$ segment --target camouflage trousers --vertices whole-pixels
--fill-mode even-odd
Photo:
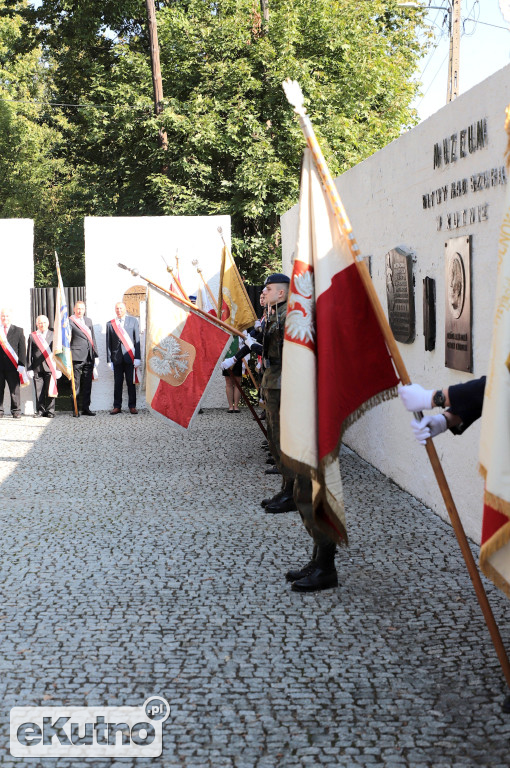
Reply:
[[[284,464],[281,459],[280,436],[280,401],[281,389],[264,389],[263,393],[266,405],[266,420],[268,443],[277,467],[282,475],[282,488],[286,487],[293,492],[294,499],[305,528],[313,540],[315,545],[321,549],[333,547],[333,552],[337,547],[328,535],[316,526],[313,516],[312,493],[312,483],[310,479],[301,474],[297,474]]]
[[[267,437],[270,450],[276,465],[282,476],[282,487],[288,483],[289,485],[293,481],[295,473],[281,461],[280,435],[280,389],[264,389],[263,394],[266,406],[266,417]]]

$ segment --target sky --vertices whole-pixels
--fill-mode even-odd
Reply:
[[[500,8],[500,0],[461,0],[462,31],[460,45],[460,71],[459,82],[461,94],[465,92],[503,67],[510,63],[510,22],[505,21]],[[420,63],[418,78],[422,83],[422,95],[417,98],[413,104],[418,111],[420,120],[425,119],[445,105],[446,101],[449,50],[448,15],[446,11],[430,9],[427,14],[427,20],[433,23],[435,37],[429,52]],[[430,5],[448,8],[451,0],[419,0],[420,4],[426,7]],[[505,4],[510,8],[510,0],[505,0]]]

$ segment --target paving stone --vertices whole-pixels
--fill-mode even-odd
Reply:
[[[259,505],[260,499],[277,492],[279,478],[265,475],[265,453],[251,416],[244,410],[234,423],[225,411],[204,411],[189,434],[177,432],[142,409],[137,418],[117,417],[114,432],[107,412],[85,421],[59,412],[54,420],[0,420],[0,535],[2,541],[0,627],[0,766],[26,768],[8,753],[9,708],[22,705],[139,705],[152,695],[164,695],[172,710],[164,726],[163,755],[150,761],[155,768],[300,768],[307,766],[370,766],[422,768],[507,768],[510,740],[510,715],[503,715],[504,681],[451,528],[420,503],[346,448],[341,457],[350,546],[336,555],[341,587],[313,595],[294,594],[283,577],[287,568],[308,562],[312,546],[297,513],[268,517]],[[506,646],[510,647],[507,599],[485,582]],[[84,768],[140,768],[147,759],[83,760]],[[77,760],[47,759],[43,768],[76,768]]]

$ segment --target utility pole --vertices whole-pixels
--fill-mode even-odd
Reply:
[[[163,92],[158,39],[157,31],[156,14],[154,0],[146,0],[147,17],[150,47],[152,74],[154,94],[154,102],[155,114],[159,115],[162,111]],[[163,128],[159,128],[158,139],[160,145],[164,150],[168,150],[168,140],[166,132]]]
[[[430,4],[426,7],[417,2],[403,2],[397,3],[398,7],[422,10],[448,10],[449,18],[449,34],[450,40],[447,91],[446,104],[452,101],[459,95],[460,57],[461,13],[461,0],[448,0],[448,8],[438,5],[434,6]]]
[[[448,78],[447,89],[447,103],[452,101],[459,95],[460,55],[461,14],[461,0],[450,0],[449,17],[449,29],[450,37],[449,60]]]

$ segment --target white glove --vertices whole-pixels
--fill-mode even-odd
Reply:
[[[229,357],[231,358],[227,358],[221,363],[221,367],[224,371],[230,368],[237,362],[235,357]]]
[[[135,368],[138,368],[141,364],[141,360],[135,358],[133,363]]]
[[[433,408],[432,399],[435,390],[426,390],[418,384],[404,385],[406,386],[399,385],[398,389],[398,393],[405,407],[408,411],[415,412]]]
[[[109,361],[107,365],[108,365],[109,369],[113,371],[113,362]]]
[[[446,431],[448,426],[446,418],[442,413],[437,415],[431,415],[423,417],[419,422],[414,419],[412,420],[411,425],[416,440],[423,445],[425,445],[428,438],[432,438],[441,433]]]
[[[97,362],[93,369],[93,379],[94,381],[98,380],[98,377]]]
[[[261,361],[258,361],[255,367],[256,371],[260,371],[262,369],[262,365]]]
[[[17,369],[20,374],[24,374],[25,372],[25,366],[21,365],[18,365]]]
[[[30,379],[33,379],[34,375],[34,371],[33,370],[29,370],[28,369],[27,374]]]
[[[61,370],[57,370],[56,373],[56,379],[60,379],[62,376],[62,372]]]
[[[257,330],[261,327],[261,321],[257,319],[254,325],[254,329]]]
[[[251,335],[247,334],[245,338],[245,342],[246,346],[251,349],[252,345],[257,342],[256,341]]]

